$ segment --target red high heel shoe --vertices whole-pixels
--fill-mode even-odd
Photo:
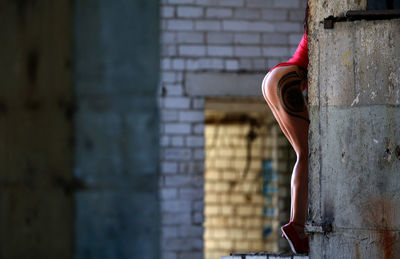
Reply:
[[[289,221],[289,223],[281,227],[281,231],[283,232],[283,236],[287,239],[291,248],[293,252],[297,254],[300,253],[308,253],[309,251],[309,240],[308,236],[305,237],[301,239],[296,231],[293,226],[294,225],[298,225],[303,227],[305,226],[296,223],[292,221]]]

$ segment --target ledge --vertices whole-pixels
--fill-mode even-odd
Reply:
[[[261,87],[262,82],[265,76],[263,73],[240,73],[228,72],[224,73],[208,72],[190,72],[185,74],[185,86],[188,96],[202,96],[207,97],[220,96],[255,97],[263,97]]]
[[[231,254],[230,256],[221,256],[221,259],[280,259],[278,258],[285,259],[309,259],[309,256],[307,255],[286,254],[281,254],[257,253],[239,253],[235,254]]]

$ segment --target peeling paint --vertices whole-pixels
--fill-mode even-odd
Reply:
[[[352,106],[359,103],[359,99],[360,93],[358,93],[356,97],[353,101],[351,105]]]

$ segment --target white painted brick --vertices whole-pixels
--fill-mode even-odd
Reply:
[[[222,59],[210,58],[203,58],[198,60],[199,64],[198,65],[198,69],[221,69],[221,71],[224,67],[224,64]]]
[[[201,32],[178,32],[177,35],[177,42],[180,43],[203,43],[204,41],[204,34]]]
[[[190,223],[191,221],[191,212],[176,212],[172,213],[162,213],[162,223],[163,227],[167,225],[174,225],[179,224]]]
[[[191,162],[186,161],[185,162],[181,162],[179,166],[179,173],[188,174],[199,174],[202,176],[203,176],[204,168],[204,162],[200,161],[189,161]]]
[[[187,187],[188,188],[182,187],[184,188],[179,188],[179,196],[181,197],[194,198],[192,199],[199,198],[203,199],[204,197],[204,190],[203,188],[199,188]]]
[[[203,8],[201,7],[195,7],[181,6],[183,7],[178,6],[177,11],[178,17],[191,18],[197,18],[203,16]]]
[[[181,109],[189,108],[190,106],[190,98],[184,97],[166,97],[164,98],[163,99],[165,108],[183,108]]]
[[[259,57],[261,54],[261,48],[257,46],[236,46],[235,49],[235,56],[246,57]]]
[[[295,8],[299,7],[299,0],[274,0],[274,7],[285,8]]]
[[[232,9],[228,8],[207,8],[206,11],[206,17],[213,18],[226,18],[231,17],[233,12]]]
[[[180,147],[184,146],[184,138],[181,136],[175,136],[171,137],[171,145],[174,147]]]
[[[194,202],[192,207],[194,210],[195,211],[202,211],[204,207],[204,201],[202,200],[197,200],[195,201]]]
[[[199,149],[195,149],[194,152],[193,158],[196,160],[204,160],[205,158],[205,152],[203,148]]]
[[[161,167],[163,173],[177,173],[178,169],[178,164],[175,162],[162,162]]]
[[[264,47],[263,50],[263,55],[269,57],[277,57],[288,56],[289,54],[289,49],[286,47]]]
[[[238,70],[239,68],[239,62],[236,60],[226,60],[225,63],[225,69],[229,71]]]
[[[163,58],[161,62],[161,66],[162,70],[169,70],[171,67],[171,59],[169,58]]]
[[[167,20],[163,19],[165,20],[161,20],[160,27],[161,30],[164,31],[167,29]]]
[[[204,132],[204,124],[202,123],[197,123],[199,124],[195,124],[193,128],[193,133],[196,134],[203,134]]]
[[[170,138],[167,136],[162,136],[160,139],[160,144],[162,147],[166,147],[169,146],[170,142]]]
[[[204,56],[206,52],[205,46],[199,45],[183,45],[179,47],[179,54],[183,56]]]
[[[165,178],[165,186],[172,187],[187,187],[192,186],[193,182],[195,179],[193,176],[189,175],[166,175]]]
[[[202,237],[204,232],[204,228],[201,226],[187,225],[183,224],[179,226],[178,233],[180,237]],[[191,256],[190,258],[192,258]]]
[[[161,205],[162,212],[187,212],[191,210],[191,201],[189,200],[166,200],[162,202]]]
[[[193,28],[193,21],[189,20],[182,20],[174,19],[172,20],[168,20],[167,23],[167,29],[170,30],[192,30]]]
[[[178,111],[176,110],[172,110],[162,109],[161,112],[161,121],[164,122],[177,121],[179,117],[178,115]]]
[[[205,103],[204,98],[193,98],[192,101],[192,108],[197,109],[204,109],[204,105]]]
[[[172,69],[177,70],[184,70],[185,66],[185,62],[184,59],[172,59]]]
[[[221,30],[221,22],[216,20],[204,20],[202,21],[195,21],[195,28],[196,30],[205,31],[217,31]]]
[[[175,8],[171,6],[161,6],[161,17],[164,18],[173,18],[174,16]]]
[[[221,6],[235,6],[235,7],[239,6],[243,6],[244,4],[244,0],[219,0],[218,3]]]
[[[189,147],[203,147],[204,145],[204,137],[192,136],[190,136],[186,138],[186,145]]]
[[[179,226],[164,226],[162,229],[162,237],[165,238],[178,237],[178,230]]]
[[[242,70],[252,70],[253,66],[252,68],[252,61],[251,59],[247,59],[241,58],[239,61],[239,68]]]
[[[271,8],[273,4],[273,0],[247,0],[246,2],[248,7],[260,7]]]
[[[188,252],[183,252],[179,254],[179,258],[177,259],[188,259],[186,258],[195,259],[202,259],[204,258],[204,254],[203,251],[192,251]],[[199,243],[198,246],[200,246],[200,242],[202,245],[202,239],[199,239]],[[202,247],[199,249],[203,248],[203,244]]]
[[[234,17],[236,18],[243,19],[260,19],[260,10],[256,9],[236,9],[234,13]]]
[[[162,259],[178,259],[177,254],[176,252],[162,251],[162,254],[161,252]]]
[[[290,46],[289,52],[292,57],[295,52],[297,48],[297,46],[292,46],[291,48]]]
[[[164,151],[164,159],[169,160],[176,160],[178,161],[183,160],[187,160],[191,159],[192,153],[190,149],[186,148],[166,148]]]
[[[289,13],[289,20],[292,21],[303,22],[303,21],[305,17],[305,11],[303,10],[290,10]]]
[[[182,85],[178,84],[171,84],[167,83],[163,85],[167,96],[181,96],[183,92]]]
[[[267,59],[263,59],[259,58],[257,59],[253,59],[253,65],[254,69],[260,70],[264,70],[267,69],[267,65],[268,63]]]
[[[179,120],[183,122],[203,122],[204,120],[204,112],[202,111],[181,111],[179,114]]]
[[[244,21],[223,21],[223,30],[228,31],[248,31],[267,32],[271,32],[274,30],[274,26],[272,23],[268,22],[264,22]]]
[[[277,22],[273,25],[275,25],[275,30],[281,32],[300,32],[302,28],[302,27],[299,23],[295,22]]]
[[[171,32],[165,32],[161,33],[161,40],[162,44],[176,43],[175,42],[175,33]]]
[[[248,33],[236,33],[234,37],[234,41],[235,43],[246,44],[256,44],[260,43],[261,39],[260,34]]]
[[[262,10],[262,17],[264,20],[277,21],[283,21],[287,20],[287,12],[286,10],[276,9],[269,9],[265,10]]]
[[[177,189],[175,188],[167,188],[163,187],[160,192],[161,198],[162,200],[175,199],[177,198]]]
[[[194,0],[168,0],[168,3],[171,4],[193,4],[194,2]]]
[[[162,72],[161,77],[162,82],[168,83],[172,83],[176,82],[177,78],[177,74],[174,72]]]
[[[186,69],[190,71],[197,70],[199,69],[199,60],[197,59],[187,59],[186,62]]]
[[[165,123],[165,133],[170,134],[186,134],[190,133],[191,129],[191,125],[187,123]]]
[[[163,45],[161,49],[161,56],[173,56],[177,55],[177,49],[175,45]]]
[[[216,44],[232,44],[233,42],[234,34],[229,32],[207,32],[207,43]]]
[[[215,5],[217,0],[194,0],[196,1],[196,5],[208,6],[212,6]]]
[[[284,34],[278,33],[267,33],[269,34],[264,34],[262,38],[263,44],[270,45],[284,45],[288,44],[288,36]]]
[[[229,46],[222,46],[216,45],[212,45],[207,47],[207,54],[210,56],[232,56],[233,54],[233,47]]]
[[[299,44],[301,40],[303,35],[299,33],[300,34],[290,34],[289,37],[289,43],[294,45],[298,45]]]

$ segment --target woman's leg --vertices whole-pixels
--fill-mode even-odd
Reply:
[[[264,96],[275,117],[283,132],[288,139],[295,151],[297,156],[297,160],[293,170],[291,182],[291,220],[304,226],[306,220],[308,199],[308,136],[309,120],[307,108],[304,97],[301,90],[307,80],[304,73],[296,66],[288,66],[284,67],[279,67],[273,70],[265,79],[262,86]]]

